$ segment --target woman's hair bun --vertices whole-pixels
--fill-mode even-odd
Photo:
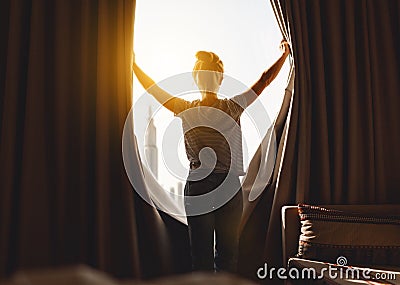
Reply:
[[[215,53],[206,51],[197,51],[196,56],[197,60],[194,67],[194,70],[208,70],[220,72],[224,73],[224,67],[222,62],[219,57]]]
[[[214,53],[212,52],[202,51],[198,51],[196,54],[197,61],[198,60],[203,61],[209,63],[217,63],[219,61],[219,57]]]

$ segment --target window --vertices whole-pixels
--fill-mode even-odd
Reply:
[[[195,61],[195,53],[199,50],[212,51],[219,55],[224,64],[226,74],[250,86],[260,77],[261,73],[275,62],[281,54],[278,47],[282,37],[270,3],[265,0],[248,1],[244,0],[193,0],[189,1],[169,0],[138,0],[136,8],[135,31],[135,51],[137,63],[157,82],[178,74],[191,71]],[[141,106],[135,109],[135,132],[138,138],[138,146],[142,157],[149,156],[157,161],[158,180],[165,190],[177,192],[182,191],[186,176],[185,173],[174,174],[165,166],[162,146],[169,143],[164,135],[167,128],[179,139],[178,155],[180,163],[185,166],[189,165],[185,153],[180,125],[172,113],[164,109],[148,94],[143,95],[145,92],[135,78],[134,85],[134,103]],[[254,106],[249,107],[241,119],[244,141],[244,165],[246,169],[260,142],[280,109],[289,70],[289,65],[287,61],[280,74],[259,98],[268,113],[268,119]],[[154,125],[157,131],[156,146],[156,156],[150,146],[145,146],[144,138],[148,121],[149,105],[154,114]],[[258,130],[252,119],[257,121]],[[191,99],[199,98],[194,95]]]

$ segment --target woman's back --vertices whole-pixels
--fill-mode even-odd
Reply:
[[[209,106],[204,106],[201,100],[195,100],[191,102],[187,102],[185,106],[176,106],[177,111],[175,114],[181,118],[185,142],[186,153],[192,169],[201,168],[221,173],[227,173],[232,170],[238,175],[243,175],[242,134],[240,126],[240,116],[244,109],[231,99],[220,99],[216,98]]]

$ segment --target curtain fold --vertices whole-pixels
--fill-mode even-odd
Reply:
[[[379,1],[366,0],[362,1],[307,1],[271,0],[283,35],[290,35],[296,67],[295,91],[279,145],[280,163],[275,181],[267,188],[249,213],[241,235],[242,269],[245,275],[255,278],[256,270],[266,262],[271,266],[282,266],[280,211],[283,205],[300,203],[321,204],[381,204],[400,203],[399,189],[400,177],[397,173],[399,168],[400,118],[399,107],[400,49],[400,2],[391,0]]]
[[[168,241],[159,237],[165,236],[166,230],[157,211],[137,196],[128,180],[122,161],[122,133],[124,124],[132,103],[132,74],[131,70],[135,0],[52,1],[48,0],[27,1],[23,0],[7,0],[0,3],[1,34],[0,57],[0,162],[0,278],[7,276],[16,270],[35,267],[47,267],[80,263],[84,263],[112,274],[117,277],[130,277],[145,278],[170,273],[173,266],[166,260],[169,248]]]
[[[398,108],[400,104],[398,93],[400,73],[400,57],[398,53],[400,30],[398,16],[400,9],[399,1],[385,1],[377,2],[367,1],[340,1],[336,2],[315,1],[311,3],[286,1],[287,13],[292,32],[294,50],[297,69],[297,79],[295,99],[297,118],[297,173],[295,183],[297,201],[313,201],[317,203],[348,203],[353,204],[366,203],[395,203],[399,201],[396,189],[400,181],[396,174],[400,152],[395,146],[400,142]],[[341,16],[344,21],[337,21]]]

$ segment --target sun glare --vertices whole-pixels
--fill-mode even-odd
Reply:
[[[282,38],[276,20],[269,2],[264,0],[218,0],[191,0],[187,1],[177,0],[138,0],[136,7],[134,46],[137,63],[154,81],[158,82],[175,75],[191,71],[195,61],[195,53],[200,50],[213,51],[220,57],[224,64],[225,73],[249,87],[260,77],[261,73],[274,63],[281,54],[278,47]],[[268,113],[268,117],[260,117],[260,112],[255,108],[249,107],[246,114],[242,115],[241,122],[244,140],[244,165],[246,169],[262,138],[279,111],[282,101],[289,70],[289,65],[287,61],[276,79],[263,93],[259,98]],[[154,124],[157,130],[158,164],[158,181],[168,190],[176,187],[178,182],[184,183],[184,178],[174,176],[164,165],[162,152],[169,149],[162,149],[165,130],[175,118],[172,113],[164,109],[142,89],[135,77],[133,92],[134,105],[141,100],[142,96],[147,96],[146,100],[154,113]],[[148,108],[142,107],[135,109],[135,130],[141,155],[144,156],[144,134],[148,121]],[[184,161],[188,164],[182,142],[179,142],[178,161]],[[252,121],[265,122],[261,129],[256,129]],[[200,97],[195,94],[185,98],[195,99]],[[176,134],[182,136],[182,132],[177,126]]]

